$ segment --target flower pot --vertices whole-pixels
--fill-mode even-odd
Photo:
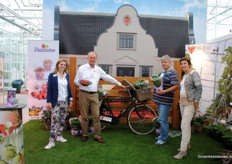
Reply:
[[[78,134],[78,130],[72,129],[71,130],[71,135],[73,136],[77,136]]]

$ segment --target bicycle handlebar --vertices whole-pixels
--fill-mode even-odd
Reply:
[[[124,88],[123,91],[127,91],[130,97],[132,97],[131,92],[130,94],[130,89],[126,88]],[[111,92],[107,91],[103,91],[104,98],[105,97]]]

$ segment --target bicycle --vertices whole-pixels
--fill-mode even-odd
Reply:
[[[146,104],[149,99],[149,98],[145,100],[141,101],[138,101],[135,97],[131,95],[131,91],[130,89],[126,89],[129,95],[129,97],[110,98],[106,97],[109,92],[102,92],[104,93],[104,97],[101,103],[100,108],[100,115],[101,125],[102,125],[101,129],[103,129],[108,125],[115,125],[119,124],[119,120],[126,112],[130,112],[129,113],[127,117],[127,122],[131,130],[135,133],[141,135],[145,135],[150,133],[154,131],[155,129],[153,122],[157,117],[157,115],[155,111],[150,107],[146,105]],[[126,108],[122,111],[120,112],[118,116],[114,116],[113,112],[111,108],[110,103],[114,103],[117,102],[130,102]]]

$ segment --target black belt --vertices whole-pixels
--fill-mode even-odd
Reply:
[[[90,94],[94,94],[98,92],[91,92],[83,90],[79,90],[82,92]]]

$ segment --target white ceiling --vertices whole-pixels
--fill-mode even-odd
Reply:
[[[16,27],[26,31],[33,35],[41,37],[42,33],[42,25],[43,5],[43,0],[5,0],[0,2],[0,27],[2,30],[12,32],[10,31],[14,29],[12,28],[8,28],[9,25],[13,25]]]

